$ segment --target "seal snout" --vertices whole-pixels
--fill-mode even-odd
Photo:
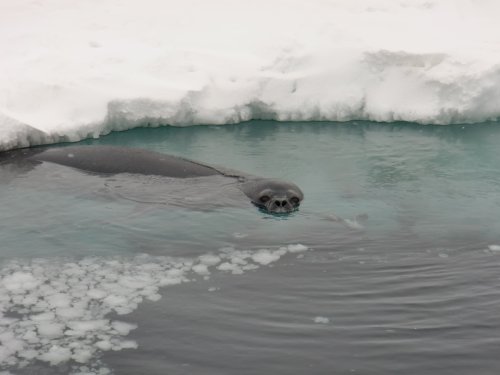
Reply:
[[[281,201],[278,200],[273,203],[278,207],[284,207],[289,203],[285,200],[283,200]]]
[[[295,208],[287,199],[283,197],[278,197],[280,198],[274,198],[267,206],[267,208],[269,212],[280,213],[287,213],[293,211]]]

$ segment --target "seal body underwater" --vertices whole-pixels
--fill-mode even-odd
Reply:
[[[66,166],[92,173],[109,175],[123,173],[161,176],[175,178],[192,178],[218,175],[233,179],[237,179],[239,188],[250,200],[258,208],[268,213],[277,214],[285,214],[297,210],[304,196],[299,187],[293,183],[272,178],[262,178],[248,175],[244,173],[211,166],[198,162],[149,150],[128,147],[100,145],[96,146],[90,145],[88,146],[74,146],[31,148],[4,152],[0,155],[1,163],[22,161],[35,164],[47,162]]]

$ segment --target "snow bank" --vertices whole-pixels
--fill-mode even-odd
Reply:
[[[468,0],[263,0],[243,1],[221,0],[150,0],[125,2],[118,0],[86,1],[48,0],[44,1],[19,0],[0,3],[0,127],[0,148],[5,149],[43,142],[72,141],[139,126],[210,124],[233,123],[253,119],[346,121],[356,119],[383,121],[402,120],[433,124],[470,123],[497,119],[500,115],[500,25],[495,17],[500,11],[500,3],[493,0],[476,1]]]
[[[104,374],[109,372],[98,360],[102,352],[112,350],[135,349],[139,344],[125,337],[141,324],[109,319],[105,316],[113,312],[119,315],[125,315],[133,312],[144,299],[155,301],[161,298],[160,288],[195,280],[200,278],[207,279],[214,270],[239,274],[276,262],[285,254],[308,250],[304,245],[291,245],[277,249],[262,249],[255,251],[225,248],[216,253],[204,255],[194,259],[182,259],[142,255],[131,258],[85,258],[79,261],[46,260],[40,259],[29,262],[13,261],[0,269],[0,370],[14,370],[28,365],[38,360],[54,366],[67,362],[72,362],[73,373]]]

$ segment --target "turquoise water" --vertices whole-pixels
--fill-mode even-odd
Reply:
[[[5,266],[15,258],[27,265],[34,257],[58,263],[90,258],[114,259],[125,264],[138,254],[194,258],[226,248],[254,251],[301,243],[311,250],[286,255],[272,264],[238,274],[216,270],[208,278],[194,277],[191,282],[159,290],[162,300],[146,301],[119,319],[139,325],[127,336],[137,342],[137,348],[93,353],[115,374],[305,374],[357,373],[366,374],[491,374],[497,373],[500,344],[500,278],[500,169],[500,125],[426,126],[404,123],[382,124],[364,122],[338,123],[283,123],[260,121],[235,125],[176,128],[137,129],[82,142],[86,144],[111,144],[146,148],[267,177],[277,177],[295,182],[306,194],[300,210],[287,218],[267,216],[232,192],[232,183],[222,179],[166,184],[163,179],[135,176],[98,176],[47,163],[33,168],[2,165],[0,198],[1,258]],[[34,361],[15,373],[71,373],[71,364],[53,365]],[[368,216],[358,229],[325,219],[332,213],[349,220],[362,213]],[[14,371],[19,363],[2,366]]]
[[[306,196],[300,214],[283,223],[244,207],[239,209],[232,208],[202,213],[175,209],[176,221],[197,222],[203,228],[222,225],[226,234],[230,224],[237,233],[243,227],[260,220],[266,220],[265,225],[259,225],[258,231],[285,232],[283,239],[314,241],[321,234],[309,232],[317,230],[317,226],[332,228],[333,235],[342,228],[316,220],[316,214],[334,214],[349,219],[359,214],[368,214],[367,232],[372,235],[383,236],[406,232],[424,237],[431,235],[440,239],[460,236],[471,237],[478,236],[486,241],[494,241],[498,232],[498,214],[500,177],[498,170],[500,156],[497,150],[499,135],[496,124],[488,125],[429,127],[407,124],[350,123],[345,125],[328,123],[280,124],[272,122],[256,122],[231,126],[145,129],[113,134],[99,139],[81,142],[87,144],[112,144],[146,148],[198,160],[208,164],[223,166],[266,177],[277,177],[295,182],[302,188]],[[144,226],[162,226],[162,216],[170,213],[156,211],[153,207],[140,208],[129,202],[110,200],[109,204],[113,206],[111,217],[116,213],[121,216],[127,210],[152,210],[158,217],[153,220],[147,215],[135,214],[138,221],[145,220]],[[103,206],[88,198],[80,209],[94,211],[92,204],[98,204],[100,212]],[[66,198],[75,204],[72,183]],[[90,185],[89,178],[71,172],[86,183]],[[300,238],[296,227],[304,229]],[[212,222],[214,215],[223,222]],[[329,239],[325,237],[319,239],[319,244]],[[64,209],[62,214],[67,215],[69,210]]]

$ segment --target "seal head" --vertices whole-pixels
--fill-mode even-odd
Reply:
[[[242,191],[250,198],[252,203],[266,212],[274,214],[286,214],[297,210],[304,197],[303,193],[298,186],[290,182],[274,179],[255,179],[243,183],[241,187]]]

